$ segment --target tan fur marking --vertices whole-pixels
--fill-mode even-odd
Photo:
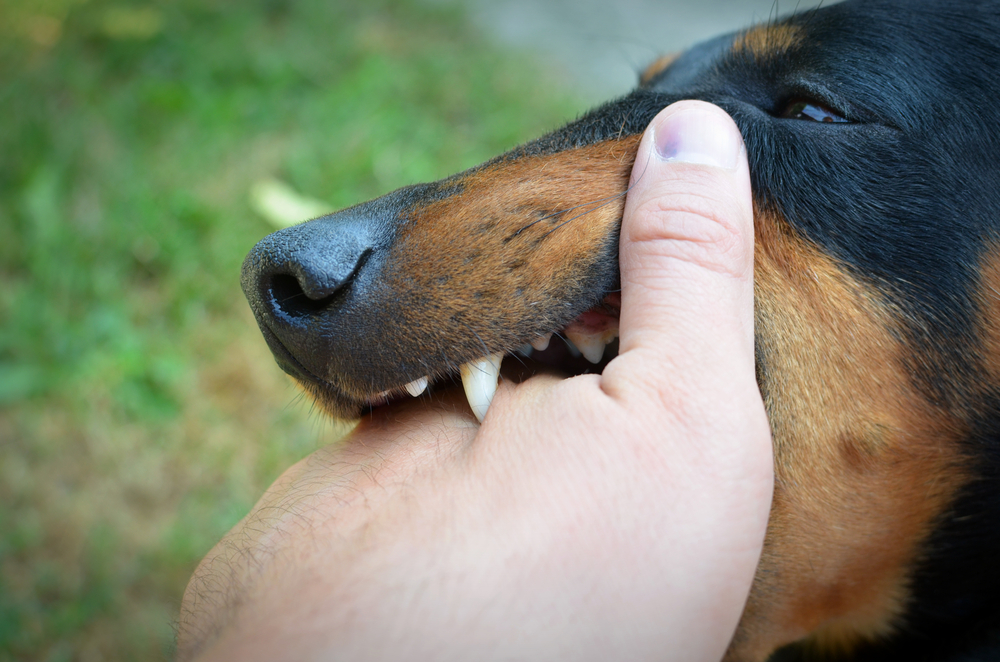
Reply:
[[[677,60],[681,53],[679,52],[661,56],[651,63],[646,68],[641,74],[639,80],[639,85],[642,87],[646,86],[656,78],[661,73]]]
[[[978,297],[980,310],[979,335],[985,351],[981,353],[985,369],[993,379],[987,381],[992,384],[1000,383],[1000,244],[995,243],[987,246],[985,257],[981,260],[980,271],[982,280]]]
[[[732,48],[734,53],[746,53],[758,60],[762,60],[786,53],[801,43],[804,37],[802,28],[796,25],[780,24],[778,25],[763,25],[755,27],[739,35],[735,40]]]
[[[778,646],[806,638],[821,648],[836,650],[892,632],[907,600],[909,573],[934,522],[964,479],[956,441],[962,434],[962,425],[933,408],[911,385],[903,363],[907,350],[892,332],[901,325],[901,313],[879,291],[858,281],[818,248],[794,236],[782,219],[758,212],[756,219],[755,281],[758,337],[766,368],[764,395],[775,438],[776,489],[765,549],[751,596],[727,660],[764,661]]]

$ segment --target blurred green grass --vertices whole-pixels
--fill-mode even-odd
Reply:
[[[343,432],[304,404],[271,360],[238,289],[239,266],[248,248],[272,229],[251,211],[248,194],[254,182],[271,176],[335,207],[346,206],[409,183],[435,179],[472,165],[558,124],[579,109],[553,73],[538,63],[487,46],[454,8],[398,0],[169,0],[125,3],[100,0],[0,0],[0,660],[164,659],[170,656],[179,597],[196,563],[285,467]]]

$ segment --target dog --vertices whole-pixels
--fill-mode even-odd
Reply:
[[[850,0],[714,39],[650,65],[634,92],[588,113],[565,127],[470,170],[435,183],[413,186],[266,237],[251,251],[243,267],[242,286],[276,361],[333,417],[353,418],[392,399],[414,396],[460,374],[477,417],[485,414],[502,357],[533,343],[535,356],[573,373],[600,370],[614,354],[619,301],[618,234],[629,177],[642,131],[659,110],[683,98],[715,103],[733,116],[745,139],[755,197],[756,374],[773,430],[776,482],[769,530],[753,589],[726,660],[853,660],[961,661],[1000,660],[1000,166],[1000,0]]]

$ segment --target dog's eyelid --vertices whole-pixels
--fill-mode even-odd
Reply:
[[[794,98],[785,103],[778,114],[779,118],[812,121],[824,123],[852,123],[844,115],[819,102],[801,98]]]
[[[807,76],[802,76],[785,81],[783,92],[778,98],[783,102],[775,105],[778,111],[775,115],[780,118],[795,119],[828,123],[856,123],[859,119],[850,100],[836,93],[827,86]]]

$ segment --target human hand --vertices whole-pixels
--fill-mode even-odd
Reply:
[[[752,288],[753,238],[749,175],[738,129],[722,110],[700,102],[680,102],[663,111],[649,126],[638,152],[621,235],[622,300],[619,355],[598,375],[535,377],[521,384],[502,383],[481,427],[474,422],[458,392],[376,411],[346,441],[318,451],[288,470],[200,565],[185,593],[178,639],[182,659],[478,660],[505,659],[572,660],[720,660],[734,630],[752,581],[766,526],[772,486],[770,432],[755,380]]]

